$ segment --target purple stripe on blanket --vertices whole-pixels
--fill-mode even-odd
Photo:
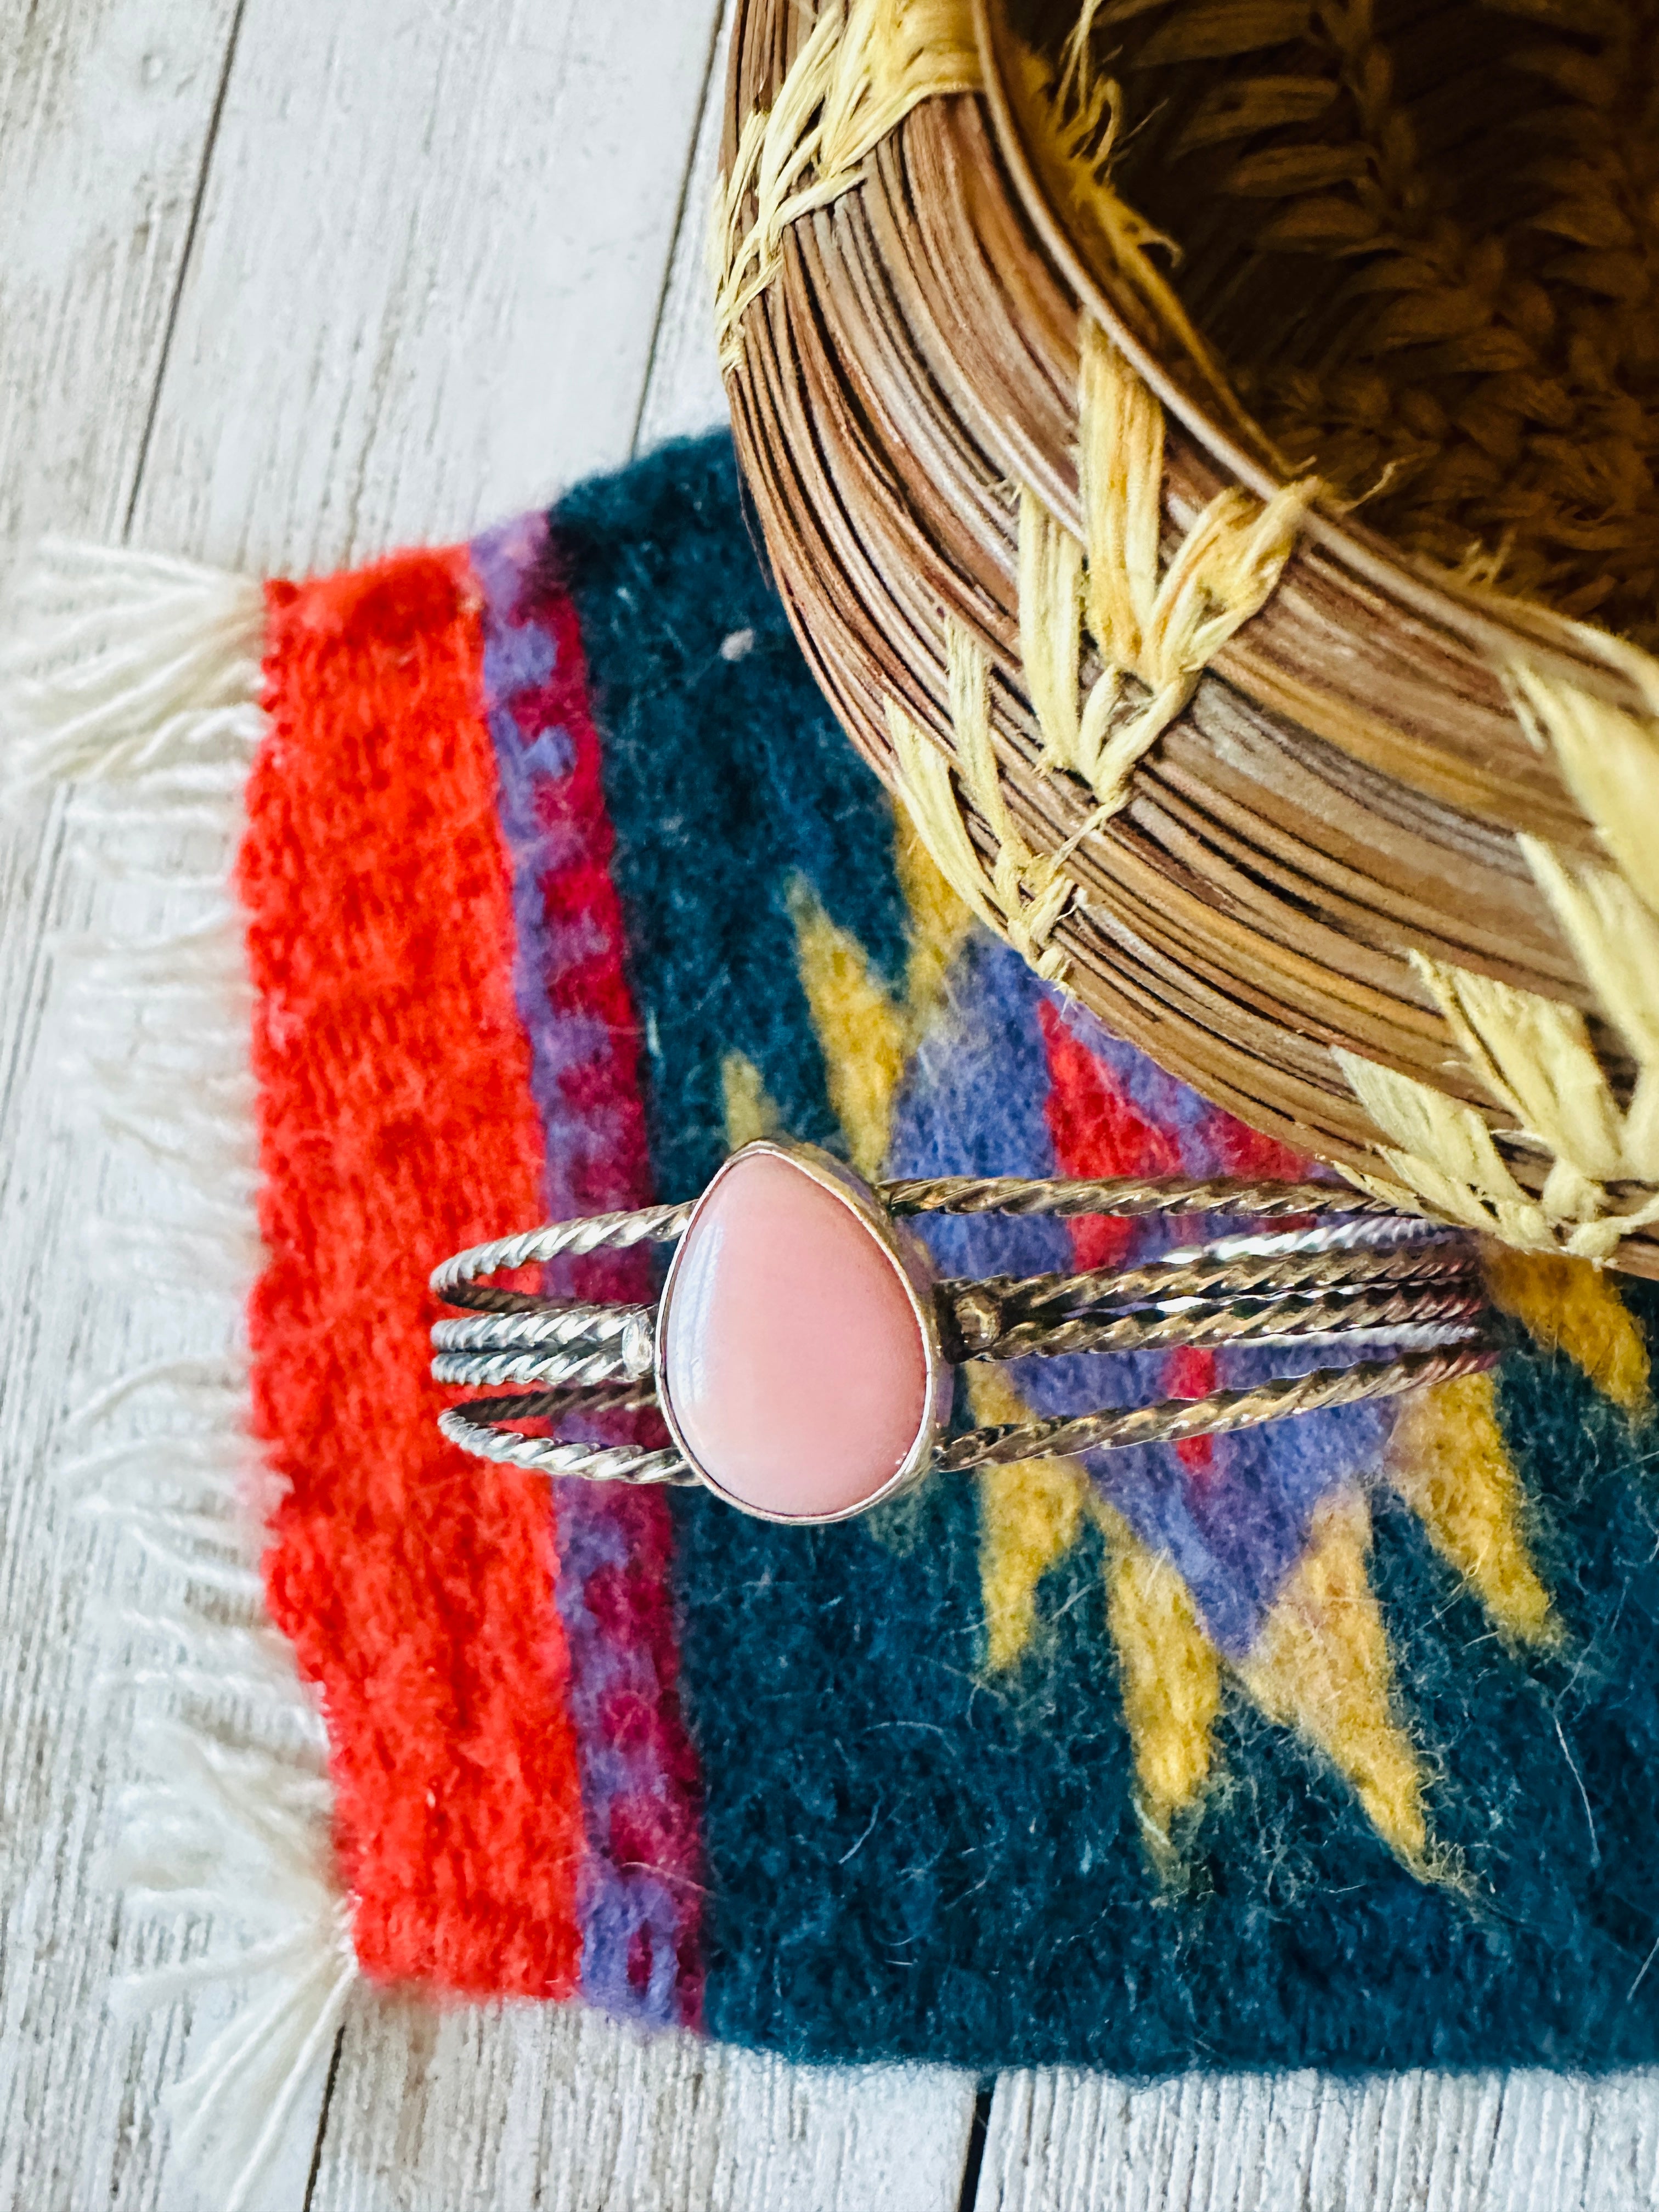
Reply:
[[[610,835],[598,778],[598,739],[588,718],[574,609],[547,581],[547,520],[535,514],[475,540],[471,559],[482,596],[485,704],[498,767],[500,818],[513,869],[515,995],[532,1051],[532,1087],[545,1137],[544,1193],[550,1218],[641,1204],[651,1196],[634,1066],[604,1007],[623,1000],[621,923],[608,873]],[[569,1658],[568,1701],[579,1745],[588,1852],[581,1884],[583,1995],[608,2010],[653,2024],[698,2024],[701,2014],[697,1782],[673,1686],[678,1664],[668,1595],[669,1522],[662,1498],[568,1480],[552,1485],[561,1558],[556,1592]],[[652,1260],[639,1249],[594,1255],[546,1270],[548,1288],[556,1294],[639,1301],[655,1294]],[[604,1431],[612,1442],[632,1431],[627,1420]]]

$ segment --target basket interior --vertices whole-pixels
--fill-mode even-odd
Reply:
[[[1114,79],[1120,94],[1100,133],[1116,191],[1172,241],[1174,288],[1289,470],[1316,469],[1401,548],[1659,646],[1659,0],[1028,0],[1025,34],[1055,61],[1054,95],[1075,109],[1090,87]]]

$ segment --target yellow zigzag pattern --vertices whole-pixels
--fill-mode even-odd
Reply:
[[[1423,1763],[1395,1712],[1392,1660],[1367,1569],[1371,1521],[1364,1495],[1352,1490],[1326,1502],[1247,1662],[1231,1669],[1208,1637],[1179,1571],[1140,1540],[1072,1460],[1050,1458],[981,1471],[980,1565],[988,1672],[1003,1674],[1027,1656],[1038,1636],[1038,1585],[1091,1525],[1104,1540],[1106,1603],[1148,1853],[1160,1867],[1172,1863],[1175,1824],[1200,1806],[1215,1771],[1214,1729],[1228,1674],[1262,1713],[1310,1743],[1346,1778],[1379,1833],[1404,1863],[1425,1878],[1455,1878],[1429,1838]],[[911,917],[911,946],[902,997],[890,989],[856,939],[832,921],[805,883],[791,892],[800,978],[824,1059],[830,1097],[859,1170],[874,1177],[886,1159],[894,1100],[908,1060],[943,1000],[947,974],[973,924],[902,814],[896,825],[896,862]],[[1499,1429],[1492,1376],[1468,1376],[1403,1402],[1382,1472],[1504,1638],[1518,1648],[1550,1649],[1563,1634],[1526,1542],[1524,1495]],[[1644,1343],[1609,1279],[1587,1261],[1495,1249],[1487,1262],[1493,1297],[1543,1345],[1565,1351],[1605,1394],[1634,1416],[1648,1405],[1650,1378]],[[779,1115],[752,1064],[734,1053],[724,1068],[728,1138],[733,1146],[776,1131]],[[976,1365],[966,1370],[975,1419],[987,1423],[1018,1422],[1030,1413],[1000,1370]]]
[[[1385,1628],[1366,1571],[1371,1530],[1369,1504],[1361,1492],[1350,1490],[1326,1499],[1316,1511],[1307,1547],[1273,1606],[1238,1676],[1254,1701],[1270,1719],[1293,1729],[1329,1759],[1350,1783],[1378,1834],[1412,1870],[1425,1878],[1444,1871],[1431,1861],[1424,1803],[1425,1777],[1415,1747],[1393,1711],[1393,1670]]]
[[[1598,1389],[1633,1418],[1646,1411],[1650,1396],[1650,1359],[1644,1339],[1609,1276],[1592,1261],[1568,1256],[1526,1252],[1492,1244],[1486,1255],[1486,1276],[1493,1301],[1522,1323],[1542,1348],[1567,1352]]]
[[[1074,1458],[1047,1456],[980,1469],[980,1570],[988,1669],[1003,1673],[1018,1662],[1032,1644],[1036,1626],[1036,1589],[1044,1575],[1069,1552],[1079,1536],[1091,1502],[1091,1485]],[[988,1425],[1012,1425],[1030,1418],[1023,1400],[1001,1371],[981,1364],[966,1369],[969,1400],[976,1422]]]
[[[1135,1765],[1138,1803],[1150,1850],[1160,1863],[1170,1854],[1172,1822],[1200,1798],[1211,1773],[1221,1689],[1220,1656],[1201,1627],[1187,1587],[1176,1570],[1143,1544],[1117,1511],[1099,1497],[1077,1460],[1051,1457],[980,1470],[981,1575],[989,1672],[1011,1668],[1030,1648],[1036,1628],[1036,1589],[1043,1576],[1073,1547],[1086,1520],[1100,1529],[1105,1541],[1107,1618],[1118,1662],[1124,1713]],[[975,1419],[987,1425],[1016,1424],[1030,1417],[1021,1396],[1000,1370],[979,1364],[966,1370]]]
[[[799,973],[824,1060],[829,1099],[848,1142],[852,1164],[868,1179],[879,1176],[888,1149],[893,1101],[909,1058],[942,998],[948,972],[972,925],[972,917],[938,870],[904,813],[895,823],[895,866],[910,919],[910,941],[902,1000],[896,1000],[855,936],[832,921],[805,879],[797,879],[789,893],[789,908],[796,930]],[[778,1133],[781,1120],[757,1067],[742,1054],[732,1052],[723,1062],[726,1126],[730,1148]]]
[[[777,1134],[781,1123],[778,1108],[766,1091],[759,1068],[743,1054],[734,1051],[727,1053],[722,1063],[725,1127],[728,1149],[734,1152],[752,1142]]]
[[[1495,1377],[1490,1372],[1465,1376],[1403,1401],[1391,1437],[1384,1471],[1392,1486],[1419,1519],[1437,1551],[1468,1583],[1498,1632],[1517,1644],[1547,1650],[1560,1644],[1562,1632],[1548,1596],[1532,1565],[1524,1536],[1525,1498],[1503,1438],[1497,1414]]]
[[[1212,1775],[1224,1661],[1206,1633],[1177,1571],[1143,1545],[1119,1515],[1098,1498],[1076,1461],[1052,1459],[981,1474],[981,1578],[988,1626],[988,1664],[1007,1668],[1028,1649],[1036,1624],[1036,1586],[1091,1519],[1106,1538],[1107,1610],[1135,1766],[1141,1819],[1155,1862],[1171,1852],[1171,1822],[1200,1800]],[[1382,1621],[1365,1571],[1370,1521],[1364,1498],[1352,1492],[1327,1502],[1316,1514],[1308,1547],[1270,1612],[1255,1650],[1233,1674],[1259,1709],[1322,1752],[1352,1785],[1379,1834],[1414,1872],[1431,1871],[1422,1771],[1411,1740],[1394,1715],[1392,1670]],[[975,1418],[997,1424],[1030,1418],[1018,1393],[1000,1372],[969,1370]]]
[[[1158,1861],[1169,1852],[1172,1821],[1200,1800],[1211,1775],[1224,1661],[1207,1638],[1179,1572],[1146,1547],[1096,1493],[1076,1462],[1050,1459],[981,1474],[981,1574],[989,1672],[1007,1671],[1029,1653],[1037,1631],[1036,1588],[1091,1520],[1107,1540],[1108,1624],[1115,1648],[1147,1840]],[[1235,1676],[1259,1709],[1322,1752],[1351,1784],[1380,1836],[1419,1875],[1445,1876],[1427,1836],[1421,1761],[1394,1711],[1393,1674],[1383,1623],[1369,1582],[1370,1512],[1362,1494],[1351,1491],[1326,1502],[1316,1516],[1307,1548],[1270,1611],[1257,1644]],[[1529,1556],[1524,1533],[1524,1496],[1498,1426],[1492,1376],[1465,1377],[1406,1402],[1389,1447],[1385,1477],[1421,1521],[1437,1550],[1468,1583],[1496,1628],[1516,1645],[1545,1650],[1559,1644],[1563,1632]],[[1030,1418],[1018,1394],[995,1370],[969,1370],[975,1419],[1000,1424]]]
[[[894,1098],[909,1058],[942,997],[946,975],[972,925],[971,916],[941,875],[904,814],[896,823],[895,866],[910,916],[911,942],[902,1004],[896,1001],[856,938],[830,920],[807,884],[797,880],[789,904],[797,931],[799,973],[824,1058],[830,1103],[845,1134],[854,1166],[867,1177],[878,1176],[887,1153]]]

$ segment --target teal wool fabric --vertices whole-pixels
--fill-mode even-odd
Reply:
[[[1501,1627],[1400,1487],[1380,1480],[1388,1434],[1358,1423],[1196,1465],[1160,1453],[1087,1470],[1099,1498],[1036,1584],[1034,1627],[1013,1665],[988,1665],[986,1502],[972,1480],[942,1480],[864,1523],[798,1533],[748,1521],[698,1492],[674,1502],[683,1700],[702,1774],[707,2024],[718,2037],[808,2058],[918,2057],[980,2067],[1073,2062],[1139,2075],[1185,2068],[1535,2064],[1595,2069],[1659,2057],[1659,1434],[1638,1391],[1617,1404],[1577,1358],[1518,1330],[1495,1401],[1519,1501],[1511,1516],[1550,1604],[1551,1630],[1528,1642]],[[888,804],[836,726],[807,672],[745,527],[731,450],[724,438],[675,448],[568,498],[551,517],[562,575],[580,611],[646,1062],[652,1162],[660,1197],[695,1195],[727,1147],[728,1065],[738,1054],[789,1133],[839,1146],[832,1053],[801,977],[802,897],[862,951],[872,988],[902,994],[909,935]],[[912,1052],[893,1110],[894,1139],[979,1172],[1096,1139],[1080,1100],[1107,1097],[1198,1158],[1248,1143],[978,937],[967,939],[933,1030]],[[1286,1592],[1332,1499],[1366,1501],[1369,1584],[1392,1660],[1385,1700],[1400,1758],[1416,1759],[1431,1847],[1415,1868],[1382,1838],[1351,1773],[1251,1688]],[[1136,1557],[1176,1563],[1221,1682],[1210,1780],[1158,1850],[1146,1844],[1122,1651],[1108,1616],[1108,1547],[1133,1540]],[[1617,1291],[1641,1341],[1659,1317],[1654,1290],[1626,1280]],[[975,1021],[985,1057],[953,1077]]]

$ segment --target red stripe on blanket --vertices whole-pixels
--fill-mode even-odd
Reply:
[[[446,1395],[428,1381],[430,1267],[452,1250],[538,1217],[543,1145],[512,988],[513,919],[491,744],[482,720],[479,617],[463,556],[404,556],[352,576],[269,591],[268,736],[251,777],[239,882],[247,915],[268,1262],[250,1306],[256,1430],[286,1491],[272,1518],[264,1571],[271,1610],[320,1692],[329,1726],[339,1854],[360,1961],[371,1976],[468,1993],[547,1997],[574,1990],[580,1948],[574,1903],[583,1826],[546,1486],[533,1475],[478,1466],[441,1440],[434,1422]]]
[[[1310,1172],[1310,1163],[1269,1137],[1261,1135],[1219,1109],[1206,1109],[1202,1127],[1206,1158],[1184,1159],[1178,1133],[1147,1120],[1131,1102],[1109,1068],[1073,1033],[1059,1013],[1046,1002],[1039,1010],[1052,1087],[1046,1112],[1060,1174],[1084,1177],[1213,1172],[1249,1179],[1296,1180]],[[1135,1231],[1133,1222],[1112,1217],[1085,1217],[1070,1224],[1080,1267],[1113,1267],[1125,1257]],[[1222,1371],[1214,1351],[1188,1346],[1176,1351],[1166,1362],[1163,1386],[1171,1398],[1198,1399],[1219,1388]],[[1173,1449],[1192,1474],[1201,1479],[1214,1465],[1215,1439],[1207,1436],[1179,1440]]]
[[[1179,1174],[1182,1164],[1177,1136],[1146,1119],[1115,1082],[1111,1071],[1092,1054],[1050,1004],[1043,1000],[1038,1010],[1051,1083],[1046,1113],[1060,1175],[1081,1178]],[[1087,1269],[1115,1266],[1127,1254],[1137,1225],[1131,1220],[1110,1216],[1085,1216],[1069,1224],[1079,1267]]]

